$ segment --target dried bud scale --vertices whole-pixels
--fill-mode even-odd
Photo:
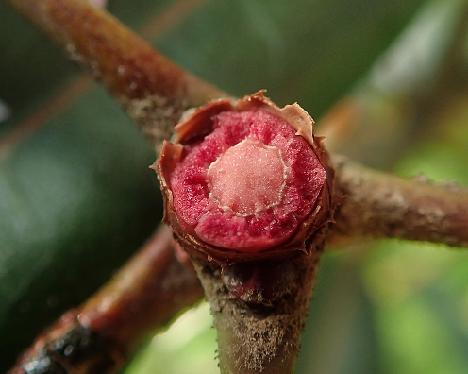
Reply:
[[[327,166],[327,157],[319,138],[314,138],[312,131],[313,122],[307,112],[295,104],[279,108],[263,95],[262,91],[236,101],[225,99],[214,101],[201,108],[186,114],[176,128],[175,143],[164,142],[159,161],[154,167],[158,171],[165,202],[165,218],[173,227],[177,238],[184,248],[193,254],[213,259],[221,263],[252,261],[291,256],[292,252],[307,251],[311,236],[320,231],[331,218],[330,189],[331,173]]]

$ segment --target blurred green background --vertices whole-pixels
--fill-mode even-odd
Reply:
[[[267,0],[173,0],[109,0],[109,10],[184,67],[236,95],[265,88],[280,105],[296,100],[318,120],[340,99],[360,112],[358,131],[335,149],[364,163],[408,177],[423,175],[435,180],[454,181],[468,186],[468,2],[464,0],[326,0]],[[2,2],[0,8],[0,260],[0,370],[4,371],[23,347],[44,327],[65,310],[86,298],[143,242],[162,217],[156,180],[146,166],[154,160],[154,151],[102,89],[77,76],[77,72],[50,43]],[[390,240],[375,242],[361,240],[327,253],[322,262],[298,363],[297,373],[468,373],[468,251]],[[152,338],[123,372],[130,374],[165,373],[218,373],[215,357],[216,340],[205,302],[179,318],[166,332]]]

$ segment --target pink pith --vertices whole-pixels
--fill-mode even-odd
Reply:
[[[246,252],[253,252],[278,245],[288,240],[313,209],[326,180],[326,171],[311,146],[286,120],[266,110],[260,108],[242,111],[226,110],[207,118],[211,123],[205,127],[211,129],[210,133],[195,138],[184,144],[182,156],[169,177],[169,187],[172,192],[175,213],[182,228],[210,245]],[[260,158],[256,164],[255,157]]]

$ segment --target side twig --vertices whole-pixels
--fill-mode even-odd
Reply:
[[[176,259],[171,231],[167,226],[162,226],[136,255],[99,291],[81,307],[67,312],[52,326],[38,337],[30,349],[25,352],[16,365],[9,373],[65,372],[70,373],[93,372],[116,372],[123,366],[129,357],[148,334],[170,322],[177,314],[197,301],[202,297],[203,291],[190,263],[181,263]]]
[[[342,195],[343,203],[336,215],[336,229],[339,234],[348,236],[365,235],[377,238],[396,238],[441,243],[451,246],[468,246],[468,190],[451,184],[434,183],[423,179],[406,180],[370,169],[349,161],[343,158],[335,156],[334,162],[338,192]]]
[[[158,53],[145,41],[105,11],[91,6],[87,1],[73,0],[9,0],[12,5],[61,45],[73,60],[86,67],[95,78],[101,81],[118,100],[133,120],[141,126],[143,132],[155,143],[160,143],[162,139],[171,135],[172,128],[184,110],[204,103],[223,94],[220,90],[185,71]]]

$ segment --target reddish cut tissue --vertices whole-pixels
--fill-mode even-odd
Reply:
[[[278,109],[260,93],[247,98],[236,107],[225,101],[220,101],[199,110],[177,128],[179,136],[177,145],[165,143],[161,155],[160,176],[164,191],[169,194],[170,204],[180,229],[201,241],[215,247],[242,252],[258,252],[281,245],[293,237],[301,225],[317,207],[317,201],[326,183],[327,175],[312,135],[312,121],[306,112],[296,105]]]

